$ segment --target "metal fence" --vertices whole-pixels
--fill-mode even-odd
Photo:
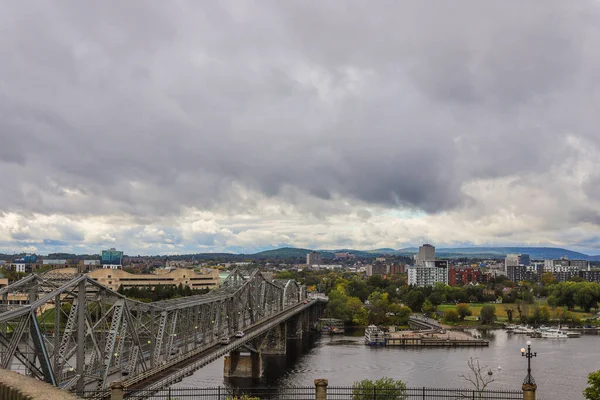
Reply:
[[[310,387],[271,387],[237,388],[219,387],[211,388],[170,388],[157,391],[135,390],[124,390],[124,397],[125,399],[140,400],[146,399],[155,400],[174,400],[197,399],[230,400],[248,400],[252,399],[269,400],[315,400],[315,386]]]
[[[523,391],[492,391],[488,390],[481,392],[468,389],[430,388],[425,387],[417,388],[395,389],[380,389],[374,388],[368,389],[364,389],[349,387],[328,387],[327,392],[327,399],[330,400],[428,400],[457,400],[461,399],[468,400],[523,400]]]
[[[234,400],[316,400],[316,389],[314,385],[309,387],[265,387],[243,388],[216,387],[212,388],[170,388],[158,390],[142,390],[124,389],[123,394],[123,399],[141,400],[145,399],[154,400],[185,400],[189,399]],[[331,386],[326,388],[326,400],[333,400],[523,400],[523,391],[500,391],[488,390],[480,392],[469,389],[430,388],[425,387],[400,389],[362,389],[350,387],[339,387]],[[88,392],[80,393],[79,397],[86,399],[111,399],[109,390],[102,392]]]

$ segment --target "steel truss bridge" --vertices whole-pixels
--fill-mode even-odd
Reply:
[[[292,280],[268,280],[258,270],[246,271],[236,268],[219,287],[206,294],[149,303],[145,303],[129,299],[101,285],[86,275],[33,274],[0,290],[0,368],[15,370],[64,389],[78,392],[106,390],[112,381],[119,380],[127,387],[163,387],[226,354],[232,354],[231,368],[235,368],[240,350],[258,353],[269,347],[285,347],[286,332],[305,329],[319,318],[326,298],[312,297],[308,299],[305,287]],[[218,344],[223,337],[233,338],[227,346]],[[15,304],[15,298],[27,298],[26,304]],[[243,338],[233,337],[237,331],[245,331]]]

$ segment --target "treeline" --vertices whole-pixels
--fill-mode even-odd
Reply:
[[[600,284],[591,282],[565,282],[552,285],[548,288],[550,294],[547,299],[548,305],[554,308],[562,306],[567,307],[568,310],[572,310],[576,307],[579,307],[589,313],[591,309],[598,309],[598,304],[600,301]]]
[[[587,312],[597,308],[600,301],[600,284],[574,280],[557,284],[551,274],[545,274],[542,285],[523,281],[518,286],[504,277],[493,278],[486,284],[458,286],[452,287],[442,283],[438,283],[431,287],[421,288],[407,285],[407,278],[405,274],[392,275],[386,279],[379,275],[375,275],[366,279],[354,273],[337,271],[283,271],[275,277],[283,279],[294,279],[306,285],[308,289],[326,293],[330,297],[326,312],[328,317],[343,319],[349,323],[360,325],[372,324],[405,325],[411,312],[434,313],[440,304],[460,304],[494,302],[501,299],[509,319],[518,317],[521,322],[542,323],[555,319],[565,322],[578,323],[579,318],[573,311],[576,306]],[[535,304],[536,299],[547,298],[548,306]],[[490,307],[490,319],[495,318]],[[458,319],[463,319],[467,315],[460,315]],[[453,314],[449,318],[457,318]]]
[[[209,289],[193,289],[186,285],[181,284],[177,286],[165,285],[159,285],[152,287],[137,287],[125,288],[121,285],[118,289],[118,293],[119,293],[129,298],[144,302],[151,302],[195,295],[206,294],[211,290]]]

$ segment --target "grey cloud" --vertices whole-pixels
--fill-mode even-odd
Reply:
[[[78,214],[126,214],[138,216],[178,214],[184,205],[212,209],[227,205],[233,211],[254,206],[234,189],[236,184],[294,203],[296,197],[287,186],[326,200],[342,199],[438,212],[469,203],[460,186],[474,179],[546,171],[570,151],[559,144],[567,131],[599,144],[595,120],[597,100],[598,56],[598,6],[590,1],[573,4],[561,0],[527,4],[383,2],[376,5],[359,2],[275,2],[245,3],[114,3],[108,2],[45,4],[10,3],[0,20],[3,33],[0,50],[6,57],[0,67],[0,163],[3,173],[0,181],[10,194],[0,193],[0,211]],[[324,211],[331,214],[344,209],[333,204]],[[210,236],[198,241],[212,244]]]

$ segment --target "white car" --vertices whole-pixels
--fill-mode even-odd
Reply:
[[[222,337],[219,341],[221,345],[226,345],[230,343],[230,341],[229,337]]]
[[[245,334],[243,333],[245,332],[239,331],[237,333],[236,331],[235,337],[240,338],[244,337]]]

